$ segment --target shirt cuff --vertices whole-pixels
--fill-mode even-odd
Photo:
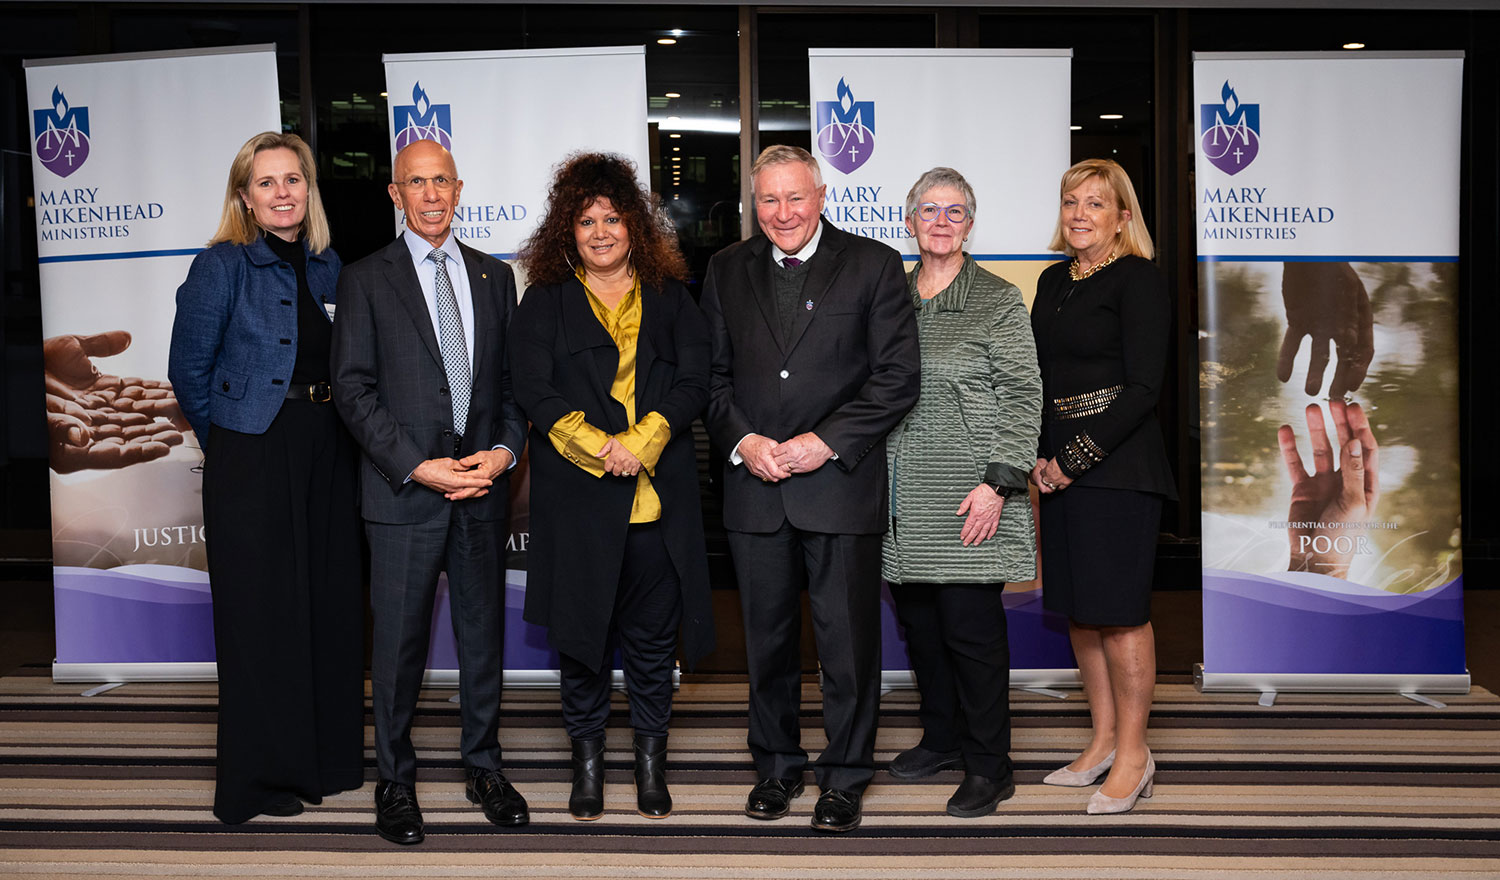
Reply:
[[[574,411],[560,418],[549,431],[548,438],[555,449],[564,457],[585,471],[599,478],[605,474],[604,461],[598,457],[598,452],[608,441],[608,435],[586,422],[582,411]]]
[[[500,450],[504,450],[510,453],[512,457],[512,459],[506,470],[506,472],[516,467],[518,461],[514,451],[504,444],[497,444],[491,447],[491,451]]]
[[[730,464],[737,466],[742,465],[744,460],[739,452],[739,448],[743,443],[751,434],[745,434],[731,451],[729,457]]]
[[[650,476],[655,476],[655,467],[664,448],[671,438],[671,429],[666,419],[657,412],[652,411],[630,428],[616,435],[615,439],[636,457]]]

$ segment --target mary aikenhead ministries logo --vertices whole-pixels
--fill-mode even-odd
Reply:
[[[1237,95],[1226,79],[1221,90],[1221,104],[1200,104],[1200,146],[1205,157],[1216,167],[1233,176],[1247,167],[1258,156],[1260,136],[1259,104],[1244,104],[1239,102]]]
[[[837,100],[816,102],[817,148],[822,157],[837,170],[846,174],[851,173],[864,164],[874,152],[874,101],[856,102],[852,91],[841,77],[837,89]]]
[[[89,120],[88,107],[69,105],[59,87],[55,86],[52,95],[52,107],[34,111],[35,154],[41,165],[60,177],[67,177],[82,167],[90,152]]]
[[[452,150],[451,104],[432,104],[418,81],[411,91],[413,105],[394,105],[395,150],[399,151],[414,142],[421,140],[434,140],[446,149]]]

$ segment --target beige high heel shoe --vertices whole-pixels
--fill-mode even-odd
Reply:
[[[1091,784],[1112,767],[1116,753],[1112,750],[1101,762],[1089,768],[1079,771],[1069,770],[1066,766],[1050,773],[1042,780],[1044,784],[1059,786],[1080,787],[1086,786]]]
[[[1092,795],[1087,806],[1087,814],[1108,814],[1128,812],[1134,807],[1138,798],[1149,798],[1153,796],[1155,767],[1154,758],[1148,754],[1148,762],[1143,774],[1134,791],[1125,798],[1115,798],[1104,795],[1101,788]]]

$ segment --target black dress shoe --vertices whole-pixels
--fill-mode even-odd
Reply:
[[[822,793],[815,806],[811,825],[814,830],[829,832],[846,832],[858,827],[861,821],[861,794],[845,790],[829,789]]]
[[[585,740],[572,739],[572,786],[568,804],[570,813],[574,819],[585,821],[597,820],[603,814],[604,758],[605,739],[601,737]]]
[[[672,800],[666,783],[667,747],[666,735],[652,736],[636,734],[634,738],[635,770],[638,810],[641,816],[651,819],[665,818],[672,812]]]
[[[380,836],[391,842],[404,845],[421,843],[424,839],[423,820],[413,786],[381,780],[377,785],[375,792],[376,826]]]
[[[887,768],[890,776],[900,779],[917,779],[924,778],[946,769],[963,769],[964,762],[960,751],[936,752],[918,745],[899,754],[890,763]]]
[[[960,818],[976,818],[993,813],[1000,802],[1014,796],[1015,788],[1013,776],[1008,775],[1002,779],[993,779],[968,773],[947,804],[947,814]]]
[[[526,800],[509,782],[499,770],[472,768],[466,781],[466,796],[471,803],[479,804],[488,820],[495,825],[508,827],[524,825],[529,822],[529,812]]]
[[[760,781],[752,790],[747,800],[746,813],[751,818],[763,820],[772,820],[782,818],[788,814],[791,800],[802,794],[805,786],[801,777],[793,779],[766,778]]]
[[[288,792],[279,794],[259,812],[263,815],[281,817],[300,815],[304,810],[303,802],[295,795]]]

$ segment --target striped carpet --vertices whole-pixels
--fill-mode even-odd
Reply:
[[[42,668],[0,678],[0,876],[20,878],[324,877],[707,878],[1272,878],[1500,878],[1500,699],[1480,688],[1439,710],[1392,696],[1283,695],[1271,709],[1256,705],[1254,695],[1201,695],[1183,678],[1165,677],[1157,691],[1151,742],[1160,767],[1156,796],[1128,816],[1090,817],[1081,812],[1091,790],[1042,786],[1043,773],[1070,759],[1086,736],[1086,707],[1076,692],[1064,701],[1017,691],[1013,697],[1018,794],[990,818],[960,821],[942,813],[960,774],[904,784],[880,773],[866,795],[864,827],[849,835],[825,836],[808,829],[813,797],[799,798],[789,819],[763,824],[742,816],[744,796],[756,778],[744,746],[746,686],[731,678],[687,678],[679,694],[672,740],[674,815],[652,822],[635,814],[622,700],[617,694],[604,819],[585,825],[567,817],[567,743],[559,728],[555,691],[508,690],[502,734],[509,776],[531,802],[533,823],[520,831],[495,830],[464,798],[456,749],[457,708],[442,689],[424,692],[415,738],[423,768],[419,791],[428,825],[427,843],[407,850],[387,844],[372,831],[371,783],[294,816],[223,827],[210,815],[215,697],[212,684],[131,684],[95,697],[79,697],[80,685],[55,686]],[[914,693],[899,690],[885,696],[877,759],[885,762],[918,739]],[[815,752],[821,739],[815,685],[806,686],[805,744]]]

